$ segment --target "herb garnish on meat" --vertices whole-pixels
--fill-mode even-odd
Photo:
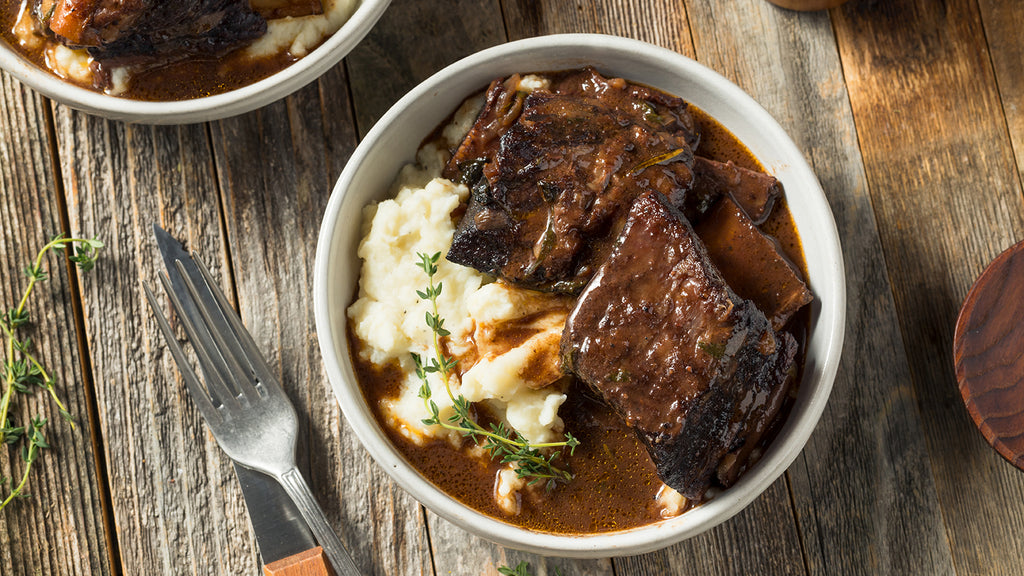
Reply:
[[[412,354],[416,367],[416,373],[423,383],[419,393],[431,417],[421,420],[425,425],[438,425],[450,430],[459,432],[490,452],[492,458],[501,458],[501,464],[514,464],[518,478],[529,478],[529,485],[544,481],[548,490],[554,489],[558,482],[569,482],[574,477],[571,473],[555,466],[554,462],[561,454],[561,450],[545,455],[540,449],[568,447],[570,455],[580,442],[569,433],[565,433],[565,441],[532,444],[517,431],[511,430],[502,422],[490,423],[490,429],[486,429],[475,421],[470,414],[471,404],[462,394],[455,395],[451,388],[451,374],[458,361],[447,355],[442,348],[441,339],[451,334],[444,326],[444,319],[438,314],[437,299],[442,290],[442,283],[433,283],[441,253],[431,255],[416,253],[420,259],[418,266],[428,275],[428,286],[425,291],[417,291],[418,296],[431,302],[432,311],[427,311],[425,321],[432,331],[434,356],[427,361],[418,354]],[[431,399],[432,391],[426,379],[429,373],[438,373],[453,404],[454,414],[444,419],[440,417],[438,405]]]

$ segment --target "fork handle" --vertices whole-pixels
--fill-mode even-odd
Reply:
[[[277,561],[264,566],[264,576],[334,576],[321,547],[314,548]]]
[[[280,475],[278,480],[296,505],[315,537],[318,543],[323,549],[337,576],[361,576],[359,571],[342,543],[328,523],[310,488],[297,468],[293,467]]]

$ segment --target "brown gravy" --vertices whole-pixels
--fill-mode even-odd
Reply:
[[[575,477],[571,483],[560,486],[550,494],[542,490],[524,490],[522,512],[514,518],[514,523],[534,530],[557,533],[595,533],[626,529],[647,524],[658,518],[654,498],[661,485],[646,451],[626,425],[577,382],[568,393],[568,399],[560,410],[567,428],[580,440],[580,446],[560,464],[570,468]],[[356,373],[366,399],[382,428],[408,461],[430,481],[469,507],[499,519],[509,520],[495,503],[493,494],[496,474],[501,467],[494,461],[486,463],[466,457],[445,440],[436,440],[424,446],[418,446],[385,425],[381,407],[384,400],[397,395],[401,376],[395,366],[377,367],[353,354]]]
[[[401,377],[396,366],[379,367],[362,360],[358,352],[360,344],[350,332],[350,351],[362,391],[380,426],[413,467],[442,490],[473,509],[498,519],[541,532],[568,534],[604,533],[638,527],[663,519],[655,497],[663,486],[644,447],[632,431],[582,383],[574,382],[567,392],[568,399],[558,411],[566,427],[580,442],[573,455],[563,453],[560,464],[573,472],[574,480],[547,493],[543,488],[523,490],[521,512],[512,518],[499,509],[494,500],[495,475],[499,469],[498,462],[483,463],[469,458],[441,439],[420,447],[386,425],[382,407],[384,400],[398,396]],[[702,155],[717,161],[731,161],[745,168],[764,170],[744,145],[714,119],[691,105],[690,111],[702,135],[700,149]],[[771,216],[762,229],[776,238],[788,258],[807,276],[802,245],[783,197],[776,203]],[[808,317],[806,308],[794,316],[786,327],[796,338],[800,346],[798,358],[802,358]],[[784,420],[795,393],[795,388],[775,427]],[[761,445],[769,443],[778,430],[771,430]],[[798,360],[798,369],[802,371],[802,360]]]

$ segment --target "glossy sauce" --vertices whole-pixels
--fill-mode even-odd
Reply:
[[[521,513],[511,518],[499,509],[494,500],[495,476],[499,469],[498,462],[484,463],[466,456],[446,441],[438,440],[419,447],[386,425],[382,407],[385,399],[397,397],[402,376],[396,366],[375,366],[361,359],[358,353],[359,344],[350,332],[350,351],[362,391],[380,426],[413,467],[442,490],[472,508],[498,519],[541,532],[572,534],[602,533],[638,527],[663,519],[655,497],[663,486],[644,447],[631,430],[582,383],[574,381],[567,393],[568,398],[559,411],[566,427],[580,442],[573,455],[563,454],[558,465],[569,469],[574,476],[573,481],[547,493],[543,488],[523,490]],[[738,140],[715,120],[691,105],[690,110],[701,134],[700,155],[723,162],[730,160],[746,169],[763,170],[762,166]],[[777,238],[787,256],[807,276],[802,247],[791,216],[783,198],[776,202],[771,216],[761,229]],[[808,314],[806,306],[785,326],[799,341],[798,369],[802,372],[802,361]],[[796,391],[794,386],[782,414],[766,437],[764,444],[771,441],[788,412]]]

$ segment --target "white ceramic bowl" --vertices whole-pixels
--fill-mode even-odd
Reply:
[[[132,100],[95,92],[64,81],[29,61],[0,40],[0,67],[45,96],[76,109],[107,118],[147,124],[185,124],[221,119],[251,111],[284,97],[310,83],[336,64],[363,39],[387,8],[390,0],[360,0],[358,7],[346,23],[314,50],[288,67],[255,83],[218,95],[179,101],[159,102]]]
[[[408,93],[377,123],[355,151],[334,188],[323,221],[316,255],[314,289],[317,331],[328,375],[345,416],[368,451],[395,481],[434,512],[470,532],[505,546],[556,556],[597,557],[643,553],[672,544],[706,530],[738,513],[784,472],[800,452],[819,419],[830,392],[838,366],[844,334],[845,310],[845,277],[839,240],[833,217],[817,179],[796,146],[769,114],[743,91],[713,71],[677,53],[637,41],[601,35],[553,35],[509,43],[472,55],[442,70]],[[412,469],[378,426],[355,380],[346,339],[346,308],[353,299],[360,265],[356,255],[362,206],[385,197],[402,164],[413,161],[417,145],[468,96],[483,89],[494,78],[512,73],[576,68],[591,64],[603,73],[651,85],[681,97],[703,109],[734,133],[785,187],[791,211],[803,241],[811,286],[816,294],[803,378],[797,401],[778,437],[772,442],[761,460],[734,485],[699,507],[670,520],[621,532],[577,536],[555,535],[522,529],[479,513],[452,499]]]

